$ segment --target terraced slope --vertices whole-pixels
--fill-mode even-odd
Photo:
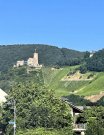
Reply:
[[[62,81],[62,77],[63,78],[70,72],[76,68],[77,67],[66,67],[59,69],[55,69],[51,68],[47,67],[49,68],[44,68],[43,70],[44,80],[45,84],[51,89],[55,90],[57,96],[63,96],[72,94],[72,93],[77,95],[86,96],[94,95],[98,94],[102,92],[104,92],[104,73],[99,72],[95,72],[95,74],[94,79],[90,80],[77,80],[69,81],[71,80],[67,81],[69,80]]]
[[[95,95],[100,93],[103,92],[104,92],[104,73],[103,72],[101,73],[96,73],[98,74],[95,79],[91,81],[88,85],[80,90],[77,94],[85,96]]]
[[[63,67],[65,68],[58,69],[48,68],[44,68],[43,71],[44,81],[47,86],[51,89],[55,90],[57,96],[69,95],[71,93],[79,89],[81,89],[81,88],[89,83],[89,81],[62,81],[62,78],[67,75],[70,71],[74,70],[76,67]]]

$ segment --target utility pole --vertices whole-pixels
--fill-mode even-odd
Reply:
[[[14,99],[13,103],[14,102],[13,104],[14,108],[14,125],[13,126],[14,130],[14,134],[12,135],[16,135],[16,103]]]

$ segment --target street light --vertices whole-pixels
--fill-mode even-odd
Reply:
[[[14,127],[13,125],[14,129],[14,135],[16,134],[16,103],[14,99],[14,105],[13,103],[14,109]]]
[[[9,122],[9,124],[13,124],[13,130],[14,128],[13,135],[16,135],[16,102],[13,98],[13,102],[12,106],[13,104],[13,108],[14,120]],[[11,103],[7,103],[10,104],[11,104]]]

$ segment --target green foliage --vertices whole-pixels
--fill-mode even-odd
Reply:
[[[82,114],[81,113],[81,118],[84,118],[80,120],[84,121],[82,122],[87,122],[87,126],[86,135],[103,135],[104,133],[104,107],[93,107],[87,110]]]
[[[100,105],[104,106],[104,95],[103,97],[99,99],[96,103],[96,105]]]
[[[15,85],[11,90],[7,102],[11,102],[11,101],[13,97],[16,101],[16,105],[17,111],[16,110],[17,118],[17,129],[27,129],[39,127],[60,129],[66,127],[71,127],[71,117],[69,113],[69,107],[64,103],[60,100],[55,97],[52,91],[47,90],[44,86],[39,85],[32,82],[29,82],[25,84],[21,83]],[[3,118],[3,125],[4,123],[6,127],[6,131],[10,130],[9,132],[13,132],[9,129],[12,129],[8,124],[9,121],[13,119],[13,112],[11,103],[10,105],[9,105],[5,103],[4,107]]]
[[[84,55],[84,59],[88,59],[90,56],[90,52],[86,51]]]
[[[40,128],[35,128],[37,129],[33,129],[29,130],[31,129],[28,130],[18,131],[17,135],[72,135],[72,130],[71,132],[70,128],[64,128],[59,130],[57,129],[58,130],[54,129],[50,129]]]
[[[13,68],[9,69],[9,71],[4,73],[4,72],[1,73],[0,78],[0,88],[1,88],[8,93],[8,92],[14,84],[19,83],[17,82],[21,82],[25,83],[30,81],[34,81],[34,82],[39,84],[41,85],[45,84],[44,83],[43,77],[42,70],[37,70],[35,69],[29,73],[27,73],[27,67],[23,66],[25,67]]]
[[[87,72],[87,68],[86,65],[82,65],[81,67],[80,65],[79,71],[80,69],[80,73],[85,74]]]
[[[102,121],[97,120],[93,119],[90,119],[87,125],[88,129],[87,127],[86,135],[104,135],[104,125],[102,125]],[[103,122],[104,122],[104,121],[103,120]]]
[[[87,58],[86,65],[88,70],[93,71],[99,71],[97,72],[101,71],[99,72],[104,71],[104,49],[103,49],[99,51],[94,54],[93,57],[92,57],[88,59]]]

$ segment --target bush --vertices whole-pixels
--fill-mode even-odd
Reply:
[[[87,72],[87,68],[86,65],[82,65],[81,67],[80,65],[79,71],[80,69],[80,73],[85,74]]]
[[[72,135],[72,131],[71,133],[69,128],[65,128],[60,130],[52,129],[38,128],[35,129],[27,130],[22,131],[18,131],[17,134],[18,135]]]
[[[71,127],[71,116],[69,112],[69,106],[64,103],[59,99],[57,99],[54,95],[52,91],[47,90],[45,86],[41,86],[37,84],[34,84],[34,82],[30,82],[26,84],[24,84],[20,83],[13,87],[10,92],[9,97],[7,101],[12,103],[12,98],[13,96],[16,101],[17,115],[17,125],[18,129],[28,129],[40,127],[49,128],[62,129],[66,127]],[[12,105],[8,106],[9,105],[5,104],[3,112],[3,120],[5,124],[6,130],[7,131],[10,133],[11,132],[13,132],[8,129],[8,122],[13,119],[13,112],[11,112],[11,109]]]

